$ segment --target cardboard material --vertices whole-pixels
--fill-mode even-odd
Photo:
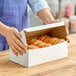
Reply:
[[[67,41],[64,41],[64,42],[54,45],[53,45],[49,47],[42,48],[30,50],[26,50],[26,54],[25,54],[22,56],[18,55],[20,56],[15,56],[10,48],[10,60],[24,66],[30,67],[36,65],[51,61],[63,58],[68,57],[68,52]],[[59,22],[57,23],[56,23],[45,25],[34,27],[25,29],[21,32],[22,36],[22,43],[23,41],[24,45],[28,45],[27,44],[26,40],[36,37],[37,37],[44,34],[49,34],[47,33],[51,32],[51,36],[57,37],[60,38],[66,39],[66,32],[64,22]]]

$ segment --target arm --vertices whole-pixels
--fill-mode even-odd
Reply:
[[[29,2],[28,2],[34,13],[42,20],[44,24],[48,24],[52,22],[52,21],[56,21],[55,20],[50,12],[49,6],[48,5],[46,1],[47,0],[29,0]]]

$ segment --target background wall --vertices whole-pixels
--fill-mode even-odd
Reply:
[[[29,14],[31,27],[36,26],[42,25],[42,21],[37,17],[33,14],[32,10],[29,8],[29,13],[28,11]],[[58,0],[45,0],[47,1],[53,15],[55,16],[55,12],[58,11]],[[75,5],[76,4],[76,0],[62,0],[62,8],[61,6],[63,12],[64,10],[64,8],[67,3],[69,3],[73,5]]]

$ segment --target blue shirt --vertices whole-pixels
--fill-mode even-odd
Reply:
[[[41,10],[45,8],[49,8],[48,4],[47,4],[46,0],[28,0],[28,3],[32,9],[34,13],[36,13]]]
[[[8,26],[17,28],[19,32],[20,31],[24,28],[26,28],[30,27],[29,16],[28,18],[27,9],[27,4],[29,4],[32,9],[34,13],[36,13],[41,10],[45,8],[48,8],[48,6],[46,2],[46,0],[0,0],[0,21],[4,23],[4,24]],[[4,50],[9,48],[7,47],[9,47],[7,43],[6,38],[1,35],[0,36],[0,50]]]

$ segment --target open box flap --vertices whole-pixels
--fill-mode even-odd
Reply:
[[[28,28],[23,29],[27,32],[31,32],[41,30],[51,28],[58,27],[66,24],[63,23],[65,22],[57,22],[55,23],[44,25],[39,26]]]

